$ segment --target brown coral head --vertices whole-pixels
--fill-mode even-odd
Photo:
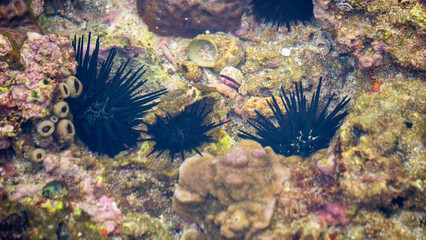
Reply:
[[[29,32],[41,32],[40,28],[37,25],[35,18],[36,16],[40,15],[43,8],[42,4],[36,4],[44,2],[41,0],[35,0],[31,1],[27,0],[9,0],[5,1],[1,0],[0,3],[0,33],[6,35],[9,40],[12,44],[14,50],[9,53],[7,57],[7,60],[12,69],[18,69],[22,66],[19,60],[19,50],[27,36],[25,35]]]
[[[231,150],[232,151],[224,155],[224,163],[231,166],[236,167],[238,168],[243,167],[248,163],[248,159],[247,157],[244,153],[244,149],[235,147]]]
[[[27,1],[25,0],[13,0],[9,1],[2,1],[0,4],[0,19],[5,19],[9,20],[15,17],[21,16],[22,15],[26,13],[29,9],[27,5]]]
[[[229,0],[225,1],[221,0],[138,0],[137,5],[138,11],[144,22],[149,26],[150,30],[163,36],[172,36],[193,37],[208,30],[212,32],[220,31],[229,32],[237,28],[241,22],[241,17],[247,5],[247,0]]]

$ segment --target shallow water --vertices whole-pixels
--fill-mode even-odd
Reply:
[[[16,5],[16,16],[8,17],[0,11],[0,211],[0,239],[342,239],[424,239],[426,173],[425,168],[426,71],[425,4],[421,1],[314,1],[313,17],[309,21],[292,23],[289,29],[266,23],[250,14],[255,5],[219,1],[202,11],[186,10],[187,5],[171,5],[171,1],[152,2],[149,9],[142,1],[97,0],[57,1],[33,1],[34,6]],[[82,44],[81,59],[75,59],[74,37],[87,36],[91,32],[90,46]],[[116,52],[109,75],[103,64],[112,59],[111,51]],[[212,12],[222,4],[233,6],[219,11],[220,21]],[[17,48],[18,37],[8,46],[9,36],[22,36],[21,48]],[[198,50],[194,40],[203,39],[205,45]],[[10,10],[6,1],[0,4],[0,10]],[[97,55],[91,66],[83,61]],[[155,13],[150,21],[143,11]],[[177,36],[176,27],[181,27],[182,36]],[[169,28],[170,36],[159,36]],[[345,97],[351,100],[340,109]],[[185,24],[176,21],[184,15]],[[100,49],[94,51],[97,37]],[[157,11],[168,9],[168,15]],[[131,77],[143,65],[143,70]],[[188,53],[192,47],[194,57]]]

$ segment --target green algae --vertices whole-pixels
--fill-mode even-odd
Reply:
[[[53,87],[51,85],[47,84],[46,84],[42,81],[41,81],[37,84],[41,87],[43,87],[47,89],[51,89]]]
[[[29,94],[28,99],[36,101],[39,101],[41,97],[41,93],[40,89],[36,89],[32,91],[31,90],[30,96]]]

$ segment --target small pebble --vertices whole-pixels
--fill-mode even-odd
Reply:
[[[281,53],[282,55],[287,57],[291,55],[291,49],[289,48],[282,48]]]

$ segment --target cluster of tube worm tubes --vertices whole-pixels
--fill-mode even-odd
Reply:
[[[52,115],[46,119],[39,121],[36,125],[36,133],[33,135],[36,147],[31,150],[30,155],[31,160],[35,162],[40,162],[44,160],[46,156],[46,148],[53,143],[53,137],[57,138],[59,143],[68,143],[74,141],[75,130],[69,108],[68,103],[64,100],[69,97],[76,98],[80,96],[83,88],[82,83],[74,76],[68,76],[64,82],[59,83],[57,93],[56,102],[52,107]]]

